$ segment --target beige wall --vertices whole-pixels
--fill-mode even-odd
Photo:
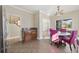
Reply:
[[[56,28],[56,17],[52,16],[50,16],[50,27],[52,28]]]
[[[48,29],[44,29],[44,27],[43,26],[48,24],[45,24],[44,25],[43,20],[47,20],[45,21],[50,20],[48,15],[45,13],[41,11],[40,10],[39,17],[39,37],[40,39],[44,39],[48,38],[48,35],[44,33],[49,33],[47,31],[43,31]]]
[[[39,27],[39,11],[38,11],[34,13],[34,27],[40,28]]]
[[[75,11],[71,12],[66,14],[65,13],[63,17],[66,18],[72,18],[72,29],[78,29],[79,27],[79,23],[78,25],[79,19],[78,21],[79,17],[79,11]]]
[[[9,6],[4,6],[5,8],[5,12],[7,20],[7,28],[8,38],[19,37],[21,37],[21,28],[27,28],[34,27],[34,23],[33,22],[34,18],[33,14],[32,14],[28,12],[23,11],[19,9]],[[19,16],[21,21],[21,27],[19,27],[14,24],[9,24],[9,16]]]
[[[37,39],[39,39],[39,11],[38,11],[34,13],[34,27],[36,27],[38,31],[37,32]]]
[[[79,30],[79,10],[75,11],[69,12],[68,13],[64,13],[63,17],[61,18],[63,19],[72,18],[72,29],[74,29]],[[50,16],[51,22],[51,27],[55,28],[56,26],[56,20],[58,20],[58,18],[54,16]],[[59,18],[59,20],[60,20],[60,19]]]
[[[49,35],[48,31],[50,23],[50,21],[49,16],[45,13],[44,12],[40,12],[40,36],[44,39],[49,39]],[[43,23],[43,19],[45,22],[49,22],[45,24],[46,23]]]
[[[44,33],[42,31],[43,28],[41,27],[43,26],[42,21],[48,19],[49,21],[49,16],[45,14],[45,13],[41,11],[37,11],[34,15],[34,19],[35,17],[34,21],[35,23],[35,27],[39,28],[38,29],[38,39],[44,39],[43,36]],[[46,25],[45,23],[44,25]]]

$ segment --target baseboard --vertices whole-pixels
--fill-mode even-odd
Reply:
[[[44,37],[46,38],[41,37],[37,37],[38,40],[45,39],[50,39],[50,37]]]
[[[20,38],[19,36],[15,36],[11,37],[7,37],[7,40],[13,39]]]
[[[46,37],[43,39],[50,39],[50,37]]]
[[[19,36],[15,36],[13,37],[8,37],[6,41],[7,41],[7,44],[12,44],[16,43],[20,41],[22,41],[20,37]]]

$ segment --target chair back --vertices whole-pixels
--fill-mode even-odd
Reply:
[[[72,31],[70,39],[70,42],[71,44],[75,42],[75,40],[77,37],[77,31]]]
[[[51,36],[55,34],[59,31],[53,29],[50,29],[50,36],[53,37]]]
[[[57,41],[59,38],[57,32],[59,31],[51,29],[50,28],[50,33],[51,41],[56,42],[57,42]]]

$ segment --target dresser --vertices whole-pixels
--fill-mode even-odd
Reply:
[[[32,28],[28,29],[26,28],[22,30],[22,36],[23,42],[28,42],[34,40],[38,39],[37,38],[37,28]]]
[[[31,36],[32,40],[36,40],[37,38],[37,28],[30,28],[31,34]]]

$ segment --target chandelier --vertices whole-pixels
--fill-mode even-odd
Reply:
[[[63,10],[59,7],[61,6],[57,6],[57,10],[55,14],[57,16],[62,16],[63,14]]]

